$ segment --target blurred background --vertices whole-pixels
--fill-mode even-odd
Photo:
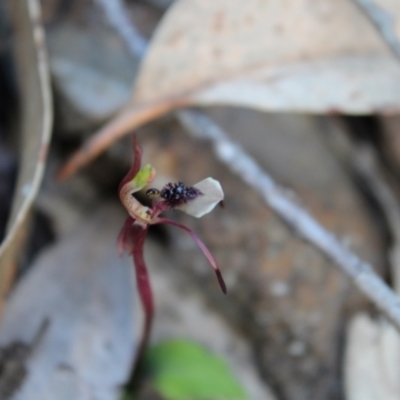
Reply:
[[[400,337],[395,329],[334,262],[267,204],[265,180],[247,176],[254,161],[263,175],[275,181],[277,195],[301,206],[344,246],[369,264],[395,292],[400,290],[400,213],[399,209],[400,143],[400,62],[370,18],[382,10],[395,47],[400,48],[400,6],[396,1],[380,0],[368,12],[355,1],[291,0],[9,0],[0,5],[0,399],[39,400],[131,400],[241,399],[258,400],[389,400],[400,399]],[[168,216],[194,230],[216,257],[229,292],[224,296],[205,257],[186,233],[169,226],[153,226],[146,241],[145,256],[154,293],[155,315],[149,345],[139,364],[137,360],[143,325],[143,313],[138,296],[131,257],[117,258],[116,240],[126,214],[118,199],[118,186],[132,162],[131,134],[135,129],[143,154],[143,164],[150,163],[158,170],[154,188],[180,180],[189,186],[209,176],[221,181],[226,204],[199,220],[175,211]],[[248,159],[224,157],[224,149],[213,139],[215,132],[224,134],[228,143],[237,144]],[[56,175],[78,149],[87,159],[84,166],[76,162],[68,179],[56,180]],[[144,193],[138,193],[138,200],[147,201]],[[188,111],[178,111],[182,107],[196,107]]]

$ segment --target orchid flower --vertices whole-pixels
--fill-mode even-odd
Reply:
[[[189,228],[179,223],[160,216],[160,214],[166,211],[178,209],[198,218],[211,211],[215,206],[223,201],[224,194],[219,182],[211,178],[207,178],[191,187],[187,187],[181,182],[168,184],[160,190],[152,188],[145,193],[151,198],[151,207],[145,207],[132,195],[153,181],[156,173],[155,169],[149,164],[141,168],[141,150],[136,141],[136,136],[134,136],[133,145],[134,161],[129,171],[119,185],[119,197],[129,215],[124,224],[118,237],[118,252],[128,251],[133,257],[139,293],[145,314],[145,322],[142,346],[147,339],[150,331],[154,309],[152,292],[147,269],[143,254],[144,244],[150,225],[161,224],[170,224],[182,229],[191,235],[210,263],[216,273],[218,280],[223,292],[226,293],[226,287],[220,271],[214,258],[199,237]]]

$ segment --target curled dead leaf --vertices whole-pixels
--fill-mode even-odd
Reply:
[[[33,203],[37,195],[44,171],[50,138],[53,118],[49,71],[46,52],[44,32],[40,20],[40,6],[38,0],[17,0],[9,2],[12,12],[16,42],[16,60],[19,73],[22,109],[21,122],[21,155],[17,185],[14,196],[11,216],[9,220],[7,234],[0,247],[0,302],[4,297],[12,280],[16,264],[16,259],[24,240],[26,224]]]

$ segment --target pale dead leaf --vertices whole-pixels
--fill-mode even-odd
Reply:
[[[396,328],[385,321],[378,322],[373,320],[366,314],[360,313],[353,318],[349,326],[344,364],[345,391],[347,400],[375,400],[379,399],[392,400],[398,400],[400,395],[400,337]]]
[[[21,103],[22,112],[21,119],[21,156],[19,164],[19,175],[14,197],[12,210],[8,225],[8,232],[0,248],[0,301],[6,294],[15,268],[17,253],[21,250],[26,222],[32,205],[36,197],[43,175],[50,137],[52,122],[52,104],[49,73],[44,39],[44,32],[40,23],[40,15],[39,2],[35,0],[15,0],[9,1],[13,16],[14,30],[16,39],[17,63],[20,81]]]
[[[177,0],[168,10],[154,35],[140,69],[131,101],[123,111],[97,133],[66,165],[60,173],[60,178],[66,178],[128,132],[174,109],[189,106],[230,105],[256,108],[263,111],[338,112],[362,114],[379,111],[390,112],[400,110],[400,67],[372,25],[355,5],[348,0]],[[384,0],[395,20],[400,20],[400,3],[393,0]]]
[[[227,104],[245,106],[267,111],[291,111],[324,112],[334,110],[349,113],[369,113],[376,110],[391,110],[400,108],[400,67],[370,23],[350,0],[339,0],[334,2],[327,0],[276,0],[270,1],[248,0],[182,0],[175,3],[164,18],[156,33],[143,63],[136,83],[133,104],[145,104],[184,96],[193,105]],[[391,1],[393,17],[400,18],[400,4]]]
[[[135,285],[131,258],[119,259],[116,254],[116,238],[124,217],[121,209],[114,206],[105,206],[97,209],[92,217],[81,222],[75,233],[61,241],[43,254],[24,278],[13,291],[5,307],[4,316],[0,330],[0,345],[4,346],[16,340],[30,344],[46,317],[49,321],[48,329],[27,363],[28,374],[14,400],[119,400],[121,387],[127,380],[134,357],[135,343],[133,298]]]

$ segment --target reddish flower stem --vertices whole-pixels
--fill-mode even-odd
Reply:
[[[148,341],[150,333],[153,318],[154,310],[153,296],[151,286],[147,269],[144,258],[144,242],[147,236],[148,226],[142,230],[141,234],[136,236],[136,240],[133,246],[133,250],[132,252],[135,269],[139,294],[144,309],[145,319],[143,333],[138,353],[140,358]]]

